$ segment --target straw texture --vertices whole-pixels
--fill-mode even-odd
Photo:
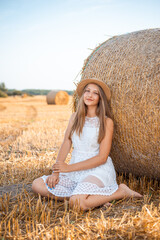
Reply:
[[[52,91],[48,93],[46,99],[48,104],[64,105],[67,105],[69,101],[69,96],[67,92],[63,91],[57,91],[59,92],[55,91]]]
[[[113,37],[106,41],[96,48],[86,60],[82,70],[82,75],[81,79],[96,77],[107,83],[111,90],[112,95],[110,105],[113,115],[115,125],[115,129],[111,153],[111,156],[114,162],[117,171],[120,172],[132,173],[138,176],[145,175],[153,178],[160,179],[160,110],[160,29],[150,29]],[[74,96],[75,102],[76,105],[76,96]]]

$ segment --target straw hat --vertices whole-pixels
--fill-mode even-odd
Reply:
[[[109,87],[102,81],[98,79],[94,78],[88,78],[90,79],[85,79],[81,80],[77,87],[76,91],[79,97],[81,97],[81,96],[83,92],[83,89],[87,86],[85,85],[92,84],[90,83],[96,84],[102,88],[107,98],[107,100],[110,100],[111,96],[111,93]]]

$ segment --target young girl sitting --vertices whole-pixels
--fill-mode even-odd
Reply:
[[[80,82],[77,87],[77,93],[80,99],[78,104],[77,111],[71,115],[68,126],[65,133],[64,139],[59,151],[56,162],[53,166],[53,173],[48,176],[43,176],[33,181],[32,187],[33,191],[47,197],[48,195],[52,198],[56,197],[60,200],[68,197],[71,206],[78,204],[81,209],[86,210],[108,203],[113,200],[120,199],[127,197],[142,197],[142,195],[132,190],[124,184],[118,185],[116,181],[116,174],[112,160],[109,156],[112,140],[114,125],[110,113],[108,105],[111,95],[108,86],[102,81],[98,79],[94,79],[85,79]],[[73,150],[71,159],[69,164],[65,163],[65,160],[70,150],[73,143]]]

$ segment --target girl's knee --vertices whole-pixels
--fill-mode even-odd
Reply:
[[[32,183],[32,191],[34,191],[35,192],[37,184],[36,183],[36,178]]]
[[[40,178],[36,179],[35,179],[32,184],[32,191],[36,193],[38,193],[39,185],[39,181],[40,183],[39,179]]]

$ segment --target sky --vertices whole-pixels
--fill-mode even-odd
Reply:
[[[97,46],[113,36],[150,28],[160,28],[160,0],[0,0],[0,83],[4,82],[7,88],[20,90],[25,89],[40,89],[75,90],[75,82],[80,80],[80,73],[85,60]]]

